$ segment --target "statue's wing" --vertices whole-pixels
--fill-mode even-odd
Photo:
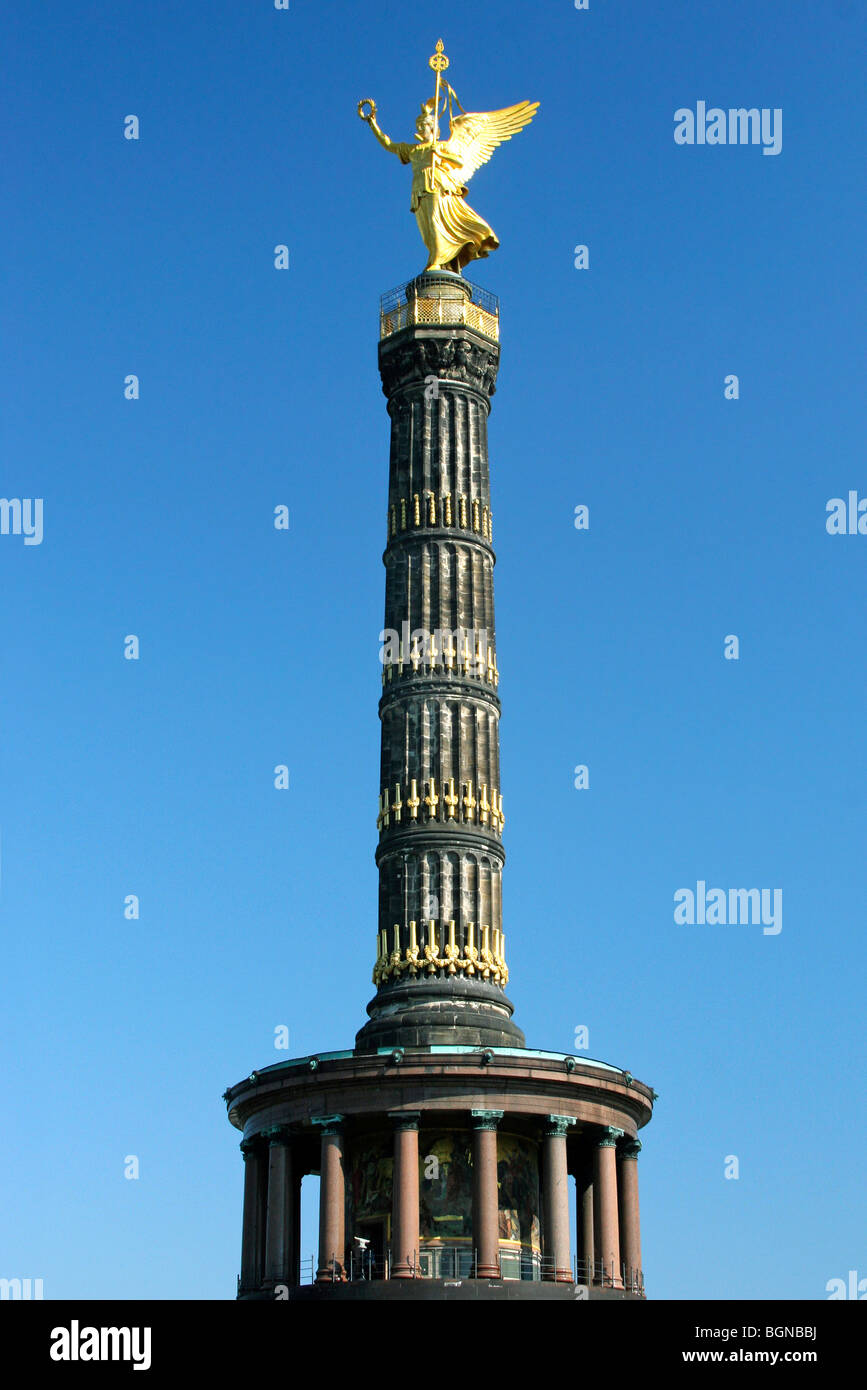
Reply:
[[[452,119],[450,139],[446,144],[444,152],[453,168],[453,174],[465,184],[481,165],[489,160],[496,147],[529,124],[539,106],[538,102],[522,101],[512,106],[488,113],[465,113]]]

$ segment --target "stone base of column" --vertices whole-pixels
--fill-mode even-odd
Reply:
[[[428,1301],[439,1303],[451,1301],[502,1302],[554,1301],[625,1302],[645,1301],[636,1294],[621,1290],[552,1282],[479,1279],[447,1280],[418,1279],[408,1280],[364,1281],[332,1285],[307,1285],[294,1288],[289,1292],[289,1301],[304,1302],[326,1302],[330,1301],[419,1302]]]
[[[435,1300],[638,1299],[643,1291],[590,1283],[591,1271],[580,1266],[577,1285],[566,1268],[568,1253],[555,1238],[548,1243],[556,1278],[541,1281],[541,1251],[514,1232],[509,1163],[534,1166],[553,1116],[576,1120],[567,1133],[567,1171],[578,1172],[583,1150],[593,1146],[602,1121],[629,1139],[651,1118],[653,1094],[643,1083],[625,1073],[563,1054],[513,1048],[456,1050],[451,1046],[303,1056],[254,1072],[226,1092],[230,1120],[256,1151],[274,1126],[287,1126],[292,1144],[292,1212],[296,1212],[300,1182],[306,1173],[321,1173],[320,1196],[332,1192],[321,1206],[320,1252],[311,1272],[312,1237],[308,1232],[300,1269],[296,1262],[297,1236],[287,1234],[283,1253],[292,1252],[288,1300]],[[418,1144],[406,1137],[408,1173],[417,1172],[419,1191],[407,1184],[402,1236],[388,1230],[378,1207],[375,1215],[353,1197],[355,1175],[394,1151],[394,1129],[419,1113]],[[461,1185],[464,1220],[450,1262],[442,1258],[443,1244],[425,1207],[423,1187],[437,1176],[427,1171],[428,1157],[455,1162]],[[274,1300],[257,1257],[237,1291],[242,1300]],[[259,1231],[261,1200],[251,1167],[247,1205],[250,1236]],[[456,1158],[449,1146],[436,1147],[441,1137],[457,1137]],[[376,1258],[367,1263],[354,1255],[367,1244]],[[499,1139],[518,1146],[499,1151]],[[423,1214],[420,1230],[415,1221],[416,1206]],[[467,1151],[478,1146],[478,1165]],[[485,1180],[475,1196],[476,1174]],[[616,1190],[611,1215],[616,1223]],[[544,1220],[544,1204],[534,1207]],[[601,1259],[602,1241],[594,1252]]]
[[[498,986],[472,980],[428,981],[423,978],[417,981],[406,981],[382,987],[366,1008],[371,1020],[356,1035],[356,1052],[369,1053],[385,1047],[467,1046],[525,1048],[524,1034],[512,1020],[513,1006]]]

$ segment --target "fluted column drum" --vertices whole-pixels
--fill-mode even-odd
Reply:
[[[382,634],[381,765],[376,813],[379,907],[373,979],[379,991],[368,1007],[371,1020],[358,1034],[358,1047],[452,1043],[524,1046],[504,991],[508,978],[502,911],[503,827],[505,819],[499,761],[499,702],[493,586],[494,554],[486,423],[499,360],[495,316],[475,311],[472,287],[461,276],[432,271],[406,286],[406,311],[385,326],[378,360],[392,426],[384,560],[387,580]]]

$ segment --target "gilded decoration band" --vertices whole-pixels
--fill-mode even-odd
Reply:
[[[471,644],[468,636],[464,636],[462,642],[456,643],[453,636],[443,637],[441,648],[437,647],[436,634],[432,634],[421,652],[417,641],[412,643],[408,652],[402,638],[397,641],[398,661],[383,664],[382,685],[405,676],[432,673],[438,670],[484,681],[496,689],[500,681],[495,651],[486,643],[478,642]]]
[[[393,949],[389,950],[389,932],[383,928],[378,934],[378,957],[373,972],[373,984],[379,985],[390,979],[398,980],[406,973],[412,978],[424,973],[435,974],[439,969],[450,975],[461,974],[504,985],[508,982],[509,974],[504,955],[504,934],[501,929],[467,923],[467,939],[463,947],[456,941],[456,924],[454,920],[439,925],[432,919],[419,930],[415,920],[409,922],[409,944],[401,951],[401,927],[396,923],[391,930]]]
[[[494,788],[489,789],[487,784],[482,784],[478,800],[474,795],[472,782],[462,783],[460,796],[456,790],[455,778],[450,778],[440,782],[441,796],[437,790],[437,778],[422,781],[423,796],[418,795],[419,779],[410,779],[408,788],[395,782],[393,800],[388,788],[383,789],[378,799],[377,829],[381,831],[392,826],[406,823],[438,821],[446,823],[453,821],[480,825],[498,835],[502,833],[505,819],[502,807],[503,796]]]
[[[448,326],[466,325],[495,342],[499,342],[499,313],[491,313],[477,304],[462,300],[445,300],[439,297],[427,297],[419,296],[380,313],[380,340],[385,339],[413,324],[434,324]]]
[[[460,493],[453,499],[451,492],[438,497],[432,490],[421,493],[415,493],[409,498],[402,497],[389,507],[387,521],[389,538],[394,538],[400,533],[412,528],[451,527],[473,532],[492,543],[492,511],[478,499]]]

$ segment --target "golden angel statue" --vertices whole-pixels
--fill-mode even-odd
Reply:
[[[392,141],[377,125],[375,103],[368,97],[359,102],[358,115],[367,122],[380,144],[413,168],[410,210],[414,213],[429,256],[425,270],[443,269],[458,273],[473,259],[484,258],[500,244],[493,230],[466,202],[467,183],[479,167],[488,161],[496,148],[531,122],[539,104],[526,101],[493,112],[452,114],[452,100],[460,107],[452,87],[440,77],[447,64],[441,39],[429,64],[436,72],[436,95],[422,104],[416,123],[415,143]],[[448,104],[450,139],[439,139],[439,119]],[[440,86],[445,86],[444,105],[440,112]]]

